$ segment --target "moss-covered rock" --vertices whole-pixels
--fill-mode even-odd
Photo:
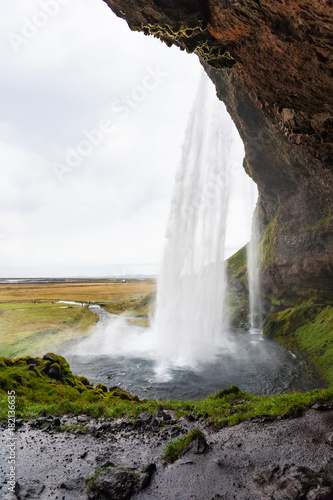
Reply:
[[[247,271],[247,245],[243,247],[226,261],[227,279],[228,286],[227,291],[227,297],[229,320],[232,327],[243,328],[247,328],[249,325],[249,295]]]
[[[86,377],[82,376],[79,376],[78,379],[84,386],[89,386],[91,385],[89,381]]]
[[[99,383],[101,384],[99,384],[95,387],[103,392],[106,392],[104,393],[108,392],[108,391],[107,387],[103,384]]]
[[[264,323],[264,332],[265,336],[276,340],[283,345],[288,348],[304,355],[306,359],[312,363],[321,374],[328,384],[333,384],[333,306],[331,305],[317,303],[313,301],[307,301],[298,306],[286,309],[267,316]]]

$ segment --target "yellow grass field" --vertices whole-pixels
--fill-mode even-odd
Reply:
[[[33,356],[40,355],[50,350],[54,351],[64,342],[88,335],[98,320],[98,316],[89,310],[88,306],[65,306],[55,302],[59,300],[79,302],[111,303],[120,300],[132,298],[141,298],[157,288],[154,280],[131,280],[124,283],[120,282],[100,281],[73,283],[9,284],[0,285],[0,356],[15,357],[27,355]]]
[[[129,280],[124,283],[104,280],[87,282],[59,283],[18,284],[0,284],[0,303],[17,302],[48,301],[53,301],[62,300],[84,302],[101,302],[110,303],[117,300],[135,297],[142,297],[156,289],[156,281],[151,279],[149,280]]]

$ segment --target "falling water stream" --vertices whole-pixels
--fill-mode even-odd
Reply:
[[[109,386],[119,385],[140,397],[186,399],[203,398],[221,388],[234,384],[250,392],[258,394],[270,394],[293,390],[305,390],[311,387],[302,364],[295,356],[273,342],[263,338],[260,331],[259,284],[257,270],[257,254],[254,246],[250,247],[249,258],[251,302],[251,331],[231,331],[225,310],[226,282],[224,265],[226,224],[232,172],[243,163],[243,146],[236,129],[222,102],[216,98],[214,89],[207,77],[203,75],[189,122],[172,200],[164,254],[158,284],[156,315],[150,328],[141,328],[128,322],[125,317],[110,314],[96,305],[91,308],[100,318],[94,332],[87,338],[64,348],[63,352],[69,361],[74,372],[86,376],[94,383],[101,382]],[[256,234],[255,220],[252,231]]]
[[[248,270],[249,298],[249,316],[250,328],[252,333],[260,333],[262,328],[262,315],[261,292],[259,272],[259,233],[257,211],[255,209],[252,222],[252,236],[247,248],[248,250],[247,258]]]

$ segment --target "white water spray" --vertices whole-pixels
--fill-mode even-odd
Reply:
[[[252,233],[250,242],[248,246],[248,272],[249,294],[249,300],[250,312],[249,316],[250,324],[250,329],[252,333],[261,333],[262,325],[262,316],[261,291],[259,271],[259,256],[258,254],[259,238],[258,217],[256,209],[253,215],[252,226]]]
[[[225,256],[224,249],[229,192],[230,176],[243,161],[243,146],[235,126],[227,112],[223,103],[216,98],[214,86],[203,74],[191,115],[182,152],[182,159],[176,179],[176,185],[169,220],[164,258],[158,283],[157,308],[153,329],[156,333],[160,358],[159,371],[164,373],[170,365],[195,367],[197,363],[212,361],[220,348],[231,348],[232,342],[227,336],[227,319],[224,305],[226,283],[224,265]]]
[[[73,347],[73,354],[94,355],[125,356],[129,363],[134,359],[147,359],[156,361],[156,374],[159,381],[173,377],[170,370],[174,367],[198,368],[204,364],[214,362],[215,358],[236,353],[235,340],[230,338],[225,304],[226,282],[224,265],[227,218],[232,225],[231,232],[238,234],[244,232],[244,210],[248,211],[248,190],[253,188],[242,167],[244,148],[236,128],[223,103],[217,99],[214,86],[203,73],[188,125],[171,206],[164,256],[158,284],[157,309],[151,328],[147,329],[128,324],[124,317],[118,318],[101,311],[102,318],[93,335]],[[238,188],[238,197],[229,197],[231,185]],[[228,202],[233,207],[233,214],[228,217]],[[244,193],[239,197],[239,188]],[[239,212],[235,219],[234,210]]]

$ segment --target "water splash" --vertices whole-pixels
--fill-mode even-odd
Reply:
[[[243,155],[243,146],[235,126],[227,112],[223,103],[217,99],[214,87],[203,74],[190,118],[182,153],[182,159],[176,179],[176,183],[168,226],[165,251],[158,284],[157,307],[153,328],[157,336],[157,346],[160,357],[158,372],[165,373],[169,366],[195,366],[201,362],[211,362],[221,348],[232,349],[232,342],[227,336],[228,324],[224,305],[226,285],[224,264],[225,256],[225,239],[230,177],[242,163]]]
[[[262,329],[262,310],[261,291],[259,265],[259,254],[258,250],[259,244],[258,211],[254,211],[252,223],[252,234],[250,242],[248,245],[248,272],[249,294],[249,305],[250,312],[249,316],[250,326],[251,333],[261,333]]]
[[[196,370],[204,370],[207,365],[215,366],[216,358],[223,359],[239,357],[236,337],[231,338],[225,304],[226,294],[225,257],[225,244],[229,201],[240,212],[235,220],[234,214],[228,218],[233,220],[233,230],[239,233],[245,230],[239,216],[247,202],[248,181],[242,167],[244,148],[236,128],[223,103],[217,99],[214,86],[203,73],[188,125],[170,211],[164,256],[158,283],[157,308],[151,328],[145,329],[129,324],[124,317],[116,317],[100,309],[95,311],[101,319],[93,334],[73,347],[71,354],[82,356],[101,355],[124,358],[128,367],[140,359],[148,360],[156,365],[155,373],[157,380],[165,382],[185,367]],[[242,189],[241,204],[230,195],[231,185]],[[228,371],[227,362],[224,369]]]

